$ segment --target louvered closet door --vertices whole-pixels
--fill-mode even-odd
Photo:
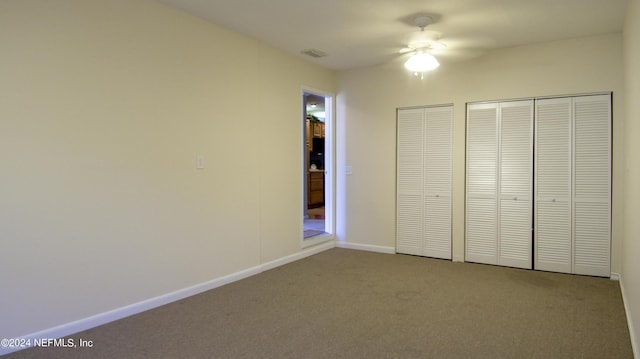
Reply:
[[[453,109],[452,105],[417,109],[402,109],[398,111],[397,198],[397,252],[447,259],[451,259],[451,144]]]
[[[497,229],[497,165],[498,155],[497,126],[498,104],[470,104],[467,108],[467,143],[466,194],[465,257],[467,261],[491,264],[498,264],[497,251],[498,234]]]
[[[536,193],[535,269],[589,275],[610,276],[610,250],[611,132],[611,109],[610,95],[598,95],[566,98],[538,100],[536,107]]]
[[[424,157],[423,153],[424,143],[424,109],[404,109],[398,110],[397,129],[397,190],[396,249],[398,253],[422,255],[424,246],[423,234],[424,202],[424,180],[423,175]]]
[[[572,138],[571,134],[572,102],[571,98],[539,99],[536,103],[535,186],[535,213],[534,220],[536,227],[534,239],[535,269],[559,272],[572,273],[571,188],[571,148]]]
[[[453,106],[426,108],[425,130],[424,175],[425,181],[424,192],[425,196],[424,209],[425,216],[424,229],[425,246],[424,251],[425,256],[447,259],[451,259],[451,167]]]
[[[521,101],[505,102],[500,105],[499,158],[499,202],[498,211],[499,215],[498,264],[506,266],[532,269],[532,235],[532,210],[533,152],[532,148],[533,120],[533,100]]]
[[[603,276],[610,276],[610,227],[611,127],[610,95],[577,97],[574,100],[574,209],[574,273],[579,274]]]

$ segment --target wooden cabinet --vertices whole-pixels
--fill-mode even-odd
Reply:
[[[314,139],[320,138],[324,138],[325,128],[325,123],[307,118],[305,123],[306,145],[307,150],[306,155],[306,162],[307,168],[311,168],[312,164],[319,170],[307,170],[307,196],[308,208],[312,208],[319,207],[324,205],[324,171],[320,170],[324,167],[323,154],[321,153],[312,153],[314,145]]]
[[[311,121],[307,119],[305,125],[306,147],[308,152],[310,152],[312,149],[312,132]]]
[[[325,124],[322,122],[306,119],[305,126],[306,144],[308,152],[312,151],[312,142],[313,138],[325,138]]]
[[[311,208],[322,206],[324,205],[324,171],[309,171],[307,176],[308,180],[307,186],[308,192],[308,207]]]
[[[325,136],[325,124],[322,122],[314,120],[313,121],[308,119],[306,121],[307,139],[314,138],[324,138]]]
[[[313,137],[318,138],[324,138],[324,123],[320,122],[313,121],[312,123],[313,131]]]

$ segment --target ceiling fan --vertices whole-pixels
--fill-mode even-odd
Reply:
[[[420,74],[422,80],[424,77],[424,72],[433,70],[439,66],[439,61],[431,54],[435,50],[442,50],[447,46],[438,41],[439,33],[428,33],[423,30],[426,26],[434,22],[434,18],[430,15],[420,14],[414,17],[412,22],[416,26],[420,28],[420,33],[409,43],[407,47],[399,51],[402,54],[412,53],[411,57],[405,62],[404,66],[416,75]]]

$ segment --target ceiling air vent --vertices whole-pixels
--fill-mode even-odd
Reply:
[[[319,58],[327,56],[328,55],[324,52],[320,50],[316,49],[304,49],[306,50],[302,50],[301,53],[315,58]]]

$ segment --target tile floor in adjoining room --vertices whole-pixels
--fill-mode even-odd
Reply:
[[[324,206],[316,208],[308,209],[307,213],[308,217],[304,219],[304,238],[308,238],[313,237],[319,235],[325,234]]]

